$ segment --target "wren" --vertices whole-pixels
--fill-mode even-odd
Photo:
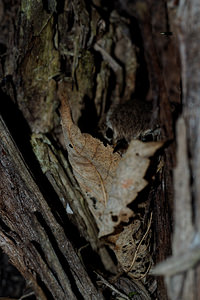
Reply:
[[[122,104],[116,106],[107,113],[106,120],[106,133],[105,131],[106,138],[111,144],[116,145],[120,140],[124,140],[128,143],[133,139],[138,139],[145,140],[145,136],[150,133],[154,130],[155,126],[153,127],[151,122],[152,116],[152,103],[147,101],[142,101],[138,99],[134,99],[126,102]]]

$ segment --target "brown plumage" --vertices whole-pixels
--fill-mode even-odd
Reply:
[[[133,99],[123,104],[121,104],[110,110],[107,115],[106,120],[107,133],[106,134],[108,139],[112,140],[113,145],[119,141],[119,140],[124,139],[129,143],[133,139],[138,139],[145,135],[147,132],[151,132],[152,128],[151,124],[152,106],[150,102],[145,101],[141,101],[137,99]]]

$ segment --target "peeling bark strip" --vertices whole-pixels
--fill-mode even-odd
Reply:
[[[198,0],[191,1],[187,0],[180,0],[177,7],[176,24],[178,30],[179,44],[181,58],[183,89],[183,112],[177,123],[177,165],[174,172],[175,203],[174,212],[175,219],[173,245],[173,256],[156,267],[155,273],[164,275],[167,283],[168,294],[172,300],[182,299],[183,300],[195,300],[200,299],[200,291],[199,287],[200,269],[200,194],[199,184],[200,172],[200,123],[199,119],[200,113],[200,103],[199,99],[200,91],[200,78],[199,74],[200,56],[199,48],[200,22],[200,5]]]
[[[194,270],[190,270],[197,264],[200,257],[200,248],[198,244],[195,245],[195,238],[194,234],[195,230],[192,223],[192,206],[190,186],[190,182],[189,165],[187,149],[186,128],[185,120],[181,117],[177,123],[177,165],[174,171],[175,206],[174,213],[175,221],[173,243],[172,247],[173,249],[173,256],[169,258],[165,261],[157,265],[152,273],[156,275],[164,275],[168,288],[168,294],[171,299],[193,299],[194,295]]]
[[[103,299],[102,295],[96,291],[72,246],[61,227],[56,221],[47,203],[40,192],[24,161],[2,119],[0,119],[0,146],[1,150],[0,155],[1,160],[0,169],[0,188],[1,194],[0,211],[1,215],[0,236],[0,246],[8,255],[13,263],[27,280],[31,281],[35,292],[39,299],[80,299],[80,294],[85,299]]]

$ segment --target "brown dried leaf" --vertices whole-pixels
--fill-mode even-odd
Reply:
[[[115,253],[116,256],[118,261],[126,273],[129,270],[134,256],[137,248],[137,244],[135,243],[139,243],[139,242],[138,238],[135,238],[135,234],[139,232],[139,235],[140,239],[142,235],[141,228],[141,221],[137,219],[130,224],[124,227],[123,230],[119,233],[112,235],[108,236],[107,240],[111,243],[111,247]]]
[[[118,153],[113,153],[113,148],[109,146],[104,146],[102,142],[88,134],[82,133],[79,129],[73,122],[70,109],[65,91],[64,83],[60,83],[59,88],[59,96],[62,103],[61,110],[62,124],[65,142],[68,153],[68,157],[73,170],[74,175],[80,186],[84,194],[99,229],[99,237],[107,235],[113,232],[115,227],[122,221],[127,221],[134,213],[126,206],[130,203],[137,197],[138,192],[142,190],[148,183],[143,178],[149,165],[149,161],[148,157],[153,155],[162,144],[161,142],[144,143],[139,141],[132,141],[125,155],[122,159]]]
[[[129,273],[132,278],[138,279],[144,276],[148,270],[151,264],[150,247],[151,229],[150,231],[151,221],[151,217],[148,224],[145,227],[144,220],[138,216],[129,224],[123,227],[123,229],[120,233],[113,234],[107,237],[107,241],[111,243],[110,247],[114,251],[118,261],[124,271]]]
[[[109,189],[110,189],[116,169],[120,160],[120,155],[116,153],[113,155],[113,148],[109,146],[105,147],[102,142],[88,134],[82,133],[72,120],[70,108],[67,100],[67,96],[64,92],[64,87],[62,82],[59,87],[59,94],[62,104],[61,111],[63,132],[64,134],[65,144],[68,151],[68,157],[73,170],[73,172],[81,188],[85,195],[91,210],[97,222],[103,212],[107,203]]]
[[[112,233],[114,228],[121,222],[127,222],[133,214],[132,210],[127,207],[137,196],[138,194],[148,183],[144,178],[144,176],[148,168],[150,161],[148,157],[151,157],[163,144],[163,142],[153,142],[145,143],[138,140],[132,140],[126,153],[121,160],[118,166],[116,171],[116,175],[113,180],[111,190],[110,190],[108,202],[106,208],[102,217],[102,227],[101,225],[99,236],[103,236]],[[111,221],[107,221],[110,219]]]

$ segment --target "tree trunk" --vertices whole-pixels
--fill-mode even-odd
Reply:
[[[0,3],[1,36],[0,43],[1,102],[0,107],[1,158],[0,171],[1,176],[0,187],[1,194],[0,207],[0,246],[32,288],[37,299],[119,299],[199,299],[198,285],[199,269],[196,265],[198,261],[199,192],[198,188],[199,160],[198,41],[198,17],[200,13],[196,2],[141,0],[132,1],[120,0],[107,3],[100,0],[86,1],[82,0],[48,1],[4,1]],[[122,215],[112,215],[112,223],[122,220],[106,235],[99,236],[101,219],[99,205],[93,195],[88,201],[88,191],[79,181],[70,151],[76,147],[74,143],[66,144],[66,135],[73,135],[72,128],[76,128],[80,140],[84,137],[92,141],[100,141],[106,156],[112,146],[112,157],[120,157],[121,161],[125,160],[131,145],[123,147],[123,143],[110,146],[104,128],[111,110],[137,98],[143,103],[151,103],[153,107],[151,117],[154,144],[163,141],[163,145],[151,162],[145,176],[148,186],[140,190],[135,200],[127,203],[123,212],[131,211],[131,215],[125,220]],[[73,121],[67,133],[65,126],[71,117],[65,118],[63,111],[69,101]],[[152,268],[172,254],[170,260]],[[153,275],[165,275],[166,287],[163,278]],[[172,268],[179,257],[178,267]],[[91,145],[81,148],[81,153]],[[130,251],[132,260],[127,260]],[[188,253],[192,246],[192,257]],[[195,264],[190,262],[195,257]],[[123,149],[117,150],[121,144]]]

